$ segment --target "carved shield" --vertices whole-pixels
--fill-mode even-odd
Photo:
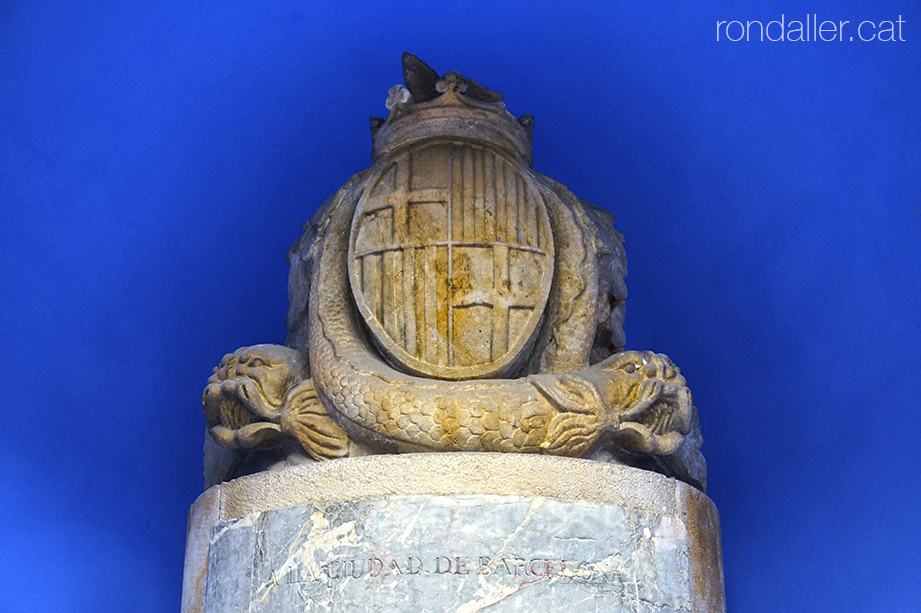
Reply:
[[[378,347],[392,364],[414,374],[445,379],[500,377],[518,365],[532,342],[549,295],[554,263],[553,240],[546,206],[521,165],[492,150],[465,143],[437,143],[404,152],[371,184],[358,203],[351,229],[349,271],[354,298]]]

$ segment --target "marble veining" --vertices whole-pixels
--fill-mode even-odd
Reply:
[[[688,537],[680,518],[616,505],[564,501],[540,497],[472,495],[468,496],[405,496],[373,497],[327,504],[303,504],[255,513],[221,523],[212,528],[206,606],[207,613],[307,611],[518,611],[527,610],[558,611],[691,612]]]

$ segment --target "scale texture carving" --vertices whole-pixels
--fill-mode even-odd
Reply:
[[[612,227],[613,217],[531,168],[530,115],[515,121],[497,94],[454,72],[440,78],[416,58],[404,55],[406,85],[390,89],[388,120],[374,120],[374,164],[348,181],[317,213],[290,251],[288,334],[287,344],[246,347],[225,357],[209,381],[202,399],[211,438],[234,455],[209,477],[215,482],[270,465],[378,453],[457,451],[540,453],[621,462],[658,470],[704,488],[706,479],[697,414],[684,378],[667,357],[644,351],[624,351],[623,320],[626,266],[622,236]],[[258,450],[272,461],[252,462]]]

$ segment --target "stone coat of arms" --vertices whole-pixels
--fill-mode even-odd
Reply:
[[[212,445],[205,463],[211,483],[277,465],[369,454],[438,451],[514,452],[584,457],[651,468],[704,488],[706,479],[697,414],[684,378],[667,357],[644,351],[624,351],[623,324],[626,264],[622,238],[609,213],[575,196],[565,186],[532,170],[531,115],[516,119],[506,111],[502,96],[455,72],[440,76],[411,54],[403,54],[405,86],[395,86],[388,95],[388,119],[372,118],[373,166],[355,175],[321,207],[290,251],[288,335],[285,345],[256,345],[226,355],[209,380],[202,399]]]

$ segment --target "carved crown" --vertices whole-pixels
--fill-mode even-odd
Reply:
[[[412,93],[401,85],[391,88],[387,102],[390,112],[387,118],[373,133],[372,159],[376,161],[408,146],[445,138],[474,141],[488,144],[512,155],[529,166],[533,165],[533,154],[530,139],[530,129],[533,124],[533,117],[527,114],[516,120],[507,110],[500,95],[485,89],[455,72],[447,74],[435,83],[436,96],[428,100],[416,102]],[[479,92],[487,92],[494,101],[486,101],[471,97],[469,90],[475,88]]]

